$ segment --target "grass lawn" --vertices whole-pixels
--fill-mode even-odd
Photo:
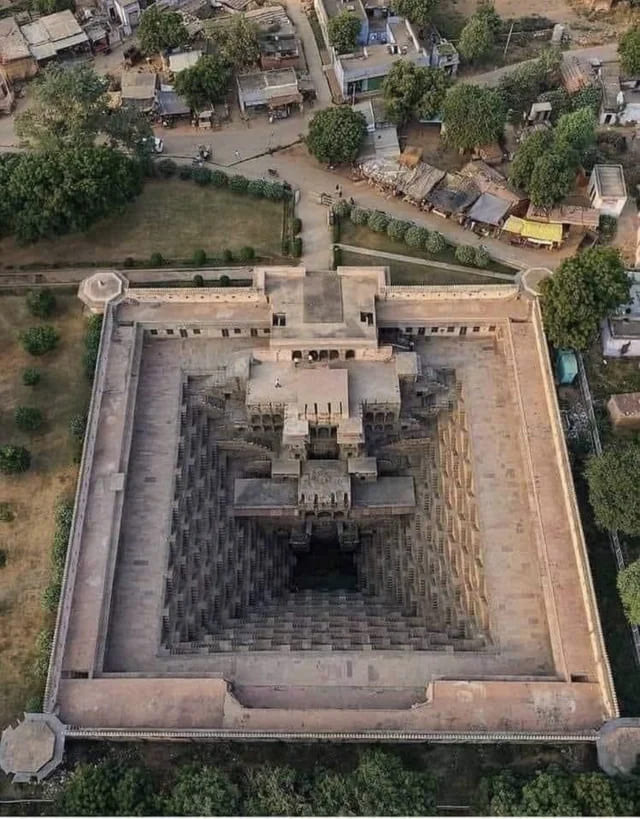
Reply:
[[[407,244],[390,239],[385,233],[376,233],[365,226],[355,225],[349,218],[341,220],[340,242],[345,244],[404,255],[453,264],[460,265],[455,256],[455,248],[449,244],[442,253],[435,255],[423,250],[408,246]],[[487,269],[493,272],[515,275],[516,271],[511,267],[491,259]]]
[[[390,267],[391,281],[392,285],[431,285],[435,286],[463,284],[504,284],[505,282],[486,276],[481,275],[465,274],[461,272],[449,271],[440,268],[408,263],[394,262],[387,259],[368,256],[342,250],[342,265],[367,266],[386,266]]]
[[[27,312],[24,296],[0,295],[0,443],[24,444],[32,453],[32,469],[20,476],[0,476],[0,501],[9,503],[15,515],[13,522],[0,522],[0,547],[7,553],[6,566],[0,569],[0,728],[19,715],[34,687],[31,675],[37,633],[47,622],[41,603],[41,595],[49,579],[55,505],[59,498],[73,496],[77,472],[69,430],[69,420],[75,414],[84,412],[88,403],[90,386],[85,374],[83,360],[85,323],[81,304],[75,295],[61,295],[56,292],[57,311],[47,322],[58,328],[61,338],[57,349],[41,357],[33,357],[24,352],[17,340],[17,332],[41,323]],[[15,408],[20,405],[33,406],[42,409],[45,421],[42,431],[32,435],[18,431],[14,422]],[[40,383],[34,387],[23,386],[21,376],[25,367],[38,367],[42,376]]]
[[[120,263],[128,257],[138,260],[148,260],[152,253],[160,253],[166,259],[174,262],[190,260],[195,250],[204,249],[208,255],[220,257],[225,247],[235,251],[246,245],[253,246],[257,255],[264,259],[280,261],[283,214],[283,203],[261,200],[210,186],[200,187],[194,181],[170,180],[147,180],[140,196],[122,211],[98,222],[84,234],[72,234],[22,247],[10,238],[0,241],[0,257],[3,265],[43,264]]]

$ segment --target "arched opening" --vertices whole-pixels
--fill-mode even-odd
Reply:
[[[329,354],[329,356],[330,360],[334,360],[339,358],[339,351],[337,350],[331,350]]]
[[[321,350],[319,353],[319,360],[328,360],[329,356],[329,354],[328,350]]]
[[[354,359],[355,357],[355,351],[353,350],[346,350],[345,357],[347,359]]]

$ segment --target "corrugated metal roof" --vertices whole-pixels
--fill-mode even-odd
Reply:
[[[498,226],[509,211],[511,204],[508,200],[502,199],[489,193],[482,193],[467,213],[469,219],[491,225]]]

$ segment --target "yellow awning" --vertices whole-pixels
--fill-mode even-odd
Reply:
[[[504,230],[532,240],[550,243],[561,243],[563,234],[562,225],[555,223],[541,223],[519,218],[519,217],[510,216],[507,220],[504,226]]]

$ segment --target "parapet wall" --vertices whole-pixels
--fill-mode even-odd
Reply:
[[[127,300],[140,303],[149,302],[181,303],[224,302],[266,303],[266,296],[262,291],[254,287],[222,287],[208,288],[128,288],[126,296]]]
[[[492,300],[513,298],[518,292],[517,285],[492,285],[486,286],[454,285],[438,287],[431,287],[419,285],[393,286],[387,286],[381,289],[379,298],[389,301],[394,300],[449,301],[453,299],[457,301],[464,300]]]

